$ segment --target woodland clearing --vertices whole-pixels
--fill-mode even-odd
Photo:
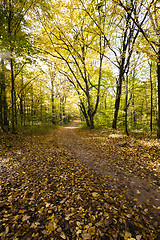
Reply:
[[[95,130],[81,129],[77,127],[77,122],[58,129],[53,129],[49,133],[41,135],[34,134],[30,135],[11,135],[7,137],[4,135],[0,135],[0,174],[1,178],[0,189],[0,233],[1,239],[50,239],[54,240],[59,239],[110,239],[138,240],[143,239],[160,239],[159,223],[160,221],[159,207],[160,197],[160,183],[159,179],[160,161],[160,141],[156,139],[146,139],[133,136],[128,137],[115,131],[110,133],[106,130]]]

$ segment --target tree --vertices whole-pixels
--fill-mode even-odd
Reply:
[[[15,132],[15,124],[17,121],[16,91],[15,86],[15,81],[17,76],[20,72],[16,73],[16,62],[22,61],[22,58],[27,58],[27,52],[29,56],[32,50],[32,54],[33,54],[33,50],[32,45],[29,39],[30,35],[28,25],[29,20],[25,16],[29,15],[29,11],[34,7],[35,3],[33,0],[26,1],[24,0],[4,0],[0,2],[1,22],[2,22],[1,29],[1,37],[0,35],[1,48],[0,50],[9,53],[10,70],[11,76],[11,81],[12,85],[11,89],[12,109],[12,132]],[[21,71],[23,67],[23,65],[22,64]],[[39,0],[36,4],[40,2]]]
[[[97,28],[90,19],[83,10],[80,13],[78,8],[76,11],[76,6],[70,6],[73,4],[62,7],[63,19],[59,12],[58,19],[52,14],[53,9],[51,8],[45,16],[38,13],[41,23],[45,32],[43,35],[43,39],[41,39],[41,44],[48,36],[48,45],[51,50],[52,47],[52,51],[47,48],[45,43],[44,49],[41,49],[45,52],[65,63],[65,67],[60,70],[67,78],[71,82],[73,86],[77,91],[80,99],[80,107],[83,114],[85,118],[87,124],[89,128],[94,128],[94,117],[97,111],[99,102],[100,93],[100,89],[102,74],[102,65],[104,54],[105,46],[105,42],[101,32]],[[95,71],[94,66],[91,66],[94,58],[96,61],[96,68],[97,68],[95,76],[92,76],[92,72]],[[99,23],[103,29],[104,27],[105,19],[99,18]],[[97,47],[97,54],[91,49]],[[66,23],[64,26],[64,18]],[[99,11],[96,13],[100,15]],[[75,13],[73,16],[73,10]],[[98,32],[98,38],[96,37]],[[48,14],[50,16],[48,19]]]
[[[9,128],[8,115],[7,117],[8,113],[8,109],[6,97],[6,87],[5,70],[4,59],[3,57],[5,56],[1,56],[1,63],[0,80],[1,80],[0,83],[0,125],[3,130],[7,130],[8,126]]]
[[[144,5],[144,9],[143,16],[149,17],[148,18],[148,23],[149,28],[146,28],[146,24],[141,25],[141,20],[142,16],[143,15],[137,16],[138,12],[136,9],[136,4],[133,3],[133,1],[130,1],[131,7],[134,9],[132,19],[142,34],[148,45],[149,49],[148,53],[157,63],[157,76],[158,94],[157,92],[158,98],[158,104],[157,125],[157,138],[160,138],[160,20],[159,22],[160,16],[160,10],[159,1],[157,0],[153,0],[148,2],[142,1],[140,5]],[[118,4],[127,12],[129,11],[129,7],[122,2],[123,1],[117,0]],[[152,30],[147,30],[150,29]]]

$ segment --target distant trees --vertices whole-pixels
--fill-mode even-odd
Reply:
[[[42,63],[41,57],[38,56],[38,52],[35,48],[33,41],[33,36],[31,33],[31,18],[34,8],[44,6],[41,1],[32,1],[18,0],[5,0],[0,2],[0,78],[0,126],[2,130],[7,130],[11,127],[13,134],[18,125],[34,124],[35,121],[43,121],[44,116],[49,119],[51,114],[50,109],[51,101],[48,87],[46,81],[46,77],[43,71],[40,67]]]
[[[126,13],[130,12],[130,9],[134,9],[133,10],[132,20],[136,26],[143,36],[143,37],[146,42],[147,46],[148,50],[142,48],[142,51],[145,51],[151,58],[152,59],[157,62],[157,80],[158,90],[157,92],[158,100],[157,107],[158,105],[157,122],[157,128],[158,126],[157,133],[157,137],[160,138],[160,36],[160,5],[158,0],[152,0],[147,2],[142,0],[139,7],[137,9],[137,5],[138,3],[136,1],[132,0],[126,3],[120,0],[116,1],[114,1],[126,11]],[[143,21],[143,25],[142,22],[142,18],[146,19],[148,21]],[[141,9],[143,10],[141,14],[139,14],[139,13]]]
[[[1,53],[4,53],[1,59],[6,59],[5,54],[7,52],[7,56],[8,62],[10,66],[11,86],[11,96],[12,108],[11,106],[12,112],[12,130],[14,133],[15,129],[15,124],[17,111],[16,104],[16,99],[15,80],[17,76],[20,73],[16,73],[16,62],[20,56],[22,57],[24,56],[24,52],[29,51],[29,48],[31,48],[30,42],[28,41],[26,32],[24,30],[26,26],[26,22],[25,18],[26,14],[31,7],[33,3],[32,1],[15,1],[7,0],[9,1],[3,0],[5,1],[1,1],[0,8],[2,21],[1,34]]]
[[[67,4],[69,5],[65,6],[60,6],[63,14],[59,13],[58,17],[55,17],[54,10],[55,10],[54,6],[49,10],[49,14],[47,13],[43,15],[38,13],[42,26],[45,31],[45,42],[51,43],[47,49],[48,44],[43,43],[43,50],[52,56],[65,64],[65,66],[60,68],[59,72],[65,76],[72,85],[77,92],[79,97],[79,103],[80,109],[86,121],[87,126],[94,129],[94,117],[97,111],[99,102],[100,93],[100,89],[102,74],[102,64],[104,55],[105,47],[105,41],[100,30],[95,26],[87,15],[84,11],[79,12],[79,4],[77,7],[76,3]],[[99,18],[99,19],[99,23],[103,30],[105,21],[106,20]],[[42,43],[44,40],[44,35],[40,42]],[[100,15],[99,10],[96,14]],[[96,48],[96,52],[92,49]],[[64,26],[64,19],[66,23]]]
[[[81,117],[89,128],[94,128],[96,121],[100,124],[111,126],[115,129],[120,126],[129,134],[129,129],[147,127],[152,132],[155,128],[155,122],[158,121],[157,137],[160,138],[160,59],[160,36],[159,13],[160,9],[158,0],[144,1],[131,0],[127,1],[116,0],[88,1],[83,0],[47,2],[42,1],[8,0],[3,0],[0,4],[0,102],[0,126],[5,132],[11,127],[13,133],[18,125],[22,126],[39,122],[43,122],[47,119],[53,123],[66,123],[79,109]],[[155,81],[157,72],[157,82]]]

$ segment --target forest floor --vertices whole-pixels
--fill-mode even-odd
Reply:
[[[47,239],[56,240],[62,239],[77,240],[84,239],[125,240],[160,239],[159,223],[160,219],[160,141],[152,138],[128,137],[119,133],[99,130],[85,130],[77,127],[77,122],[58,129],[53,129],[49,133],[41,135],[33,134],[29,136],[20,134],[14,136],[1,134],[0,141],[0,239],[13,240]]]

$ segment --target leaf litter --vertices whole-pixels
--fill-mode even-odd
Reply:
[[[121,145],[116,144],[127,140],[125,139],[114,138],[105,133],[101,134],[94,131],[61,128],[52,131],[48,134],[39,136],[24,136],[14,139],[14,144],[11,142],[12,147],[7,148],[4,140],[1,145],[0,163],[1,167],[0,200],[0,236],[2,240],[13,239],[50,239],[54,240],[63,239],[75,239],[79,240],[84,239],[116,239],[132,240],[151,239],[160,239],[159,224],[160,220],[159,215],[159,174],[158,176],[159,167],[158,163],[159,149],[155,147],[148,148],[132,138],[128,138],[127,144]],[[148,192],[147,198],[141,195]]]

